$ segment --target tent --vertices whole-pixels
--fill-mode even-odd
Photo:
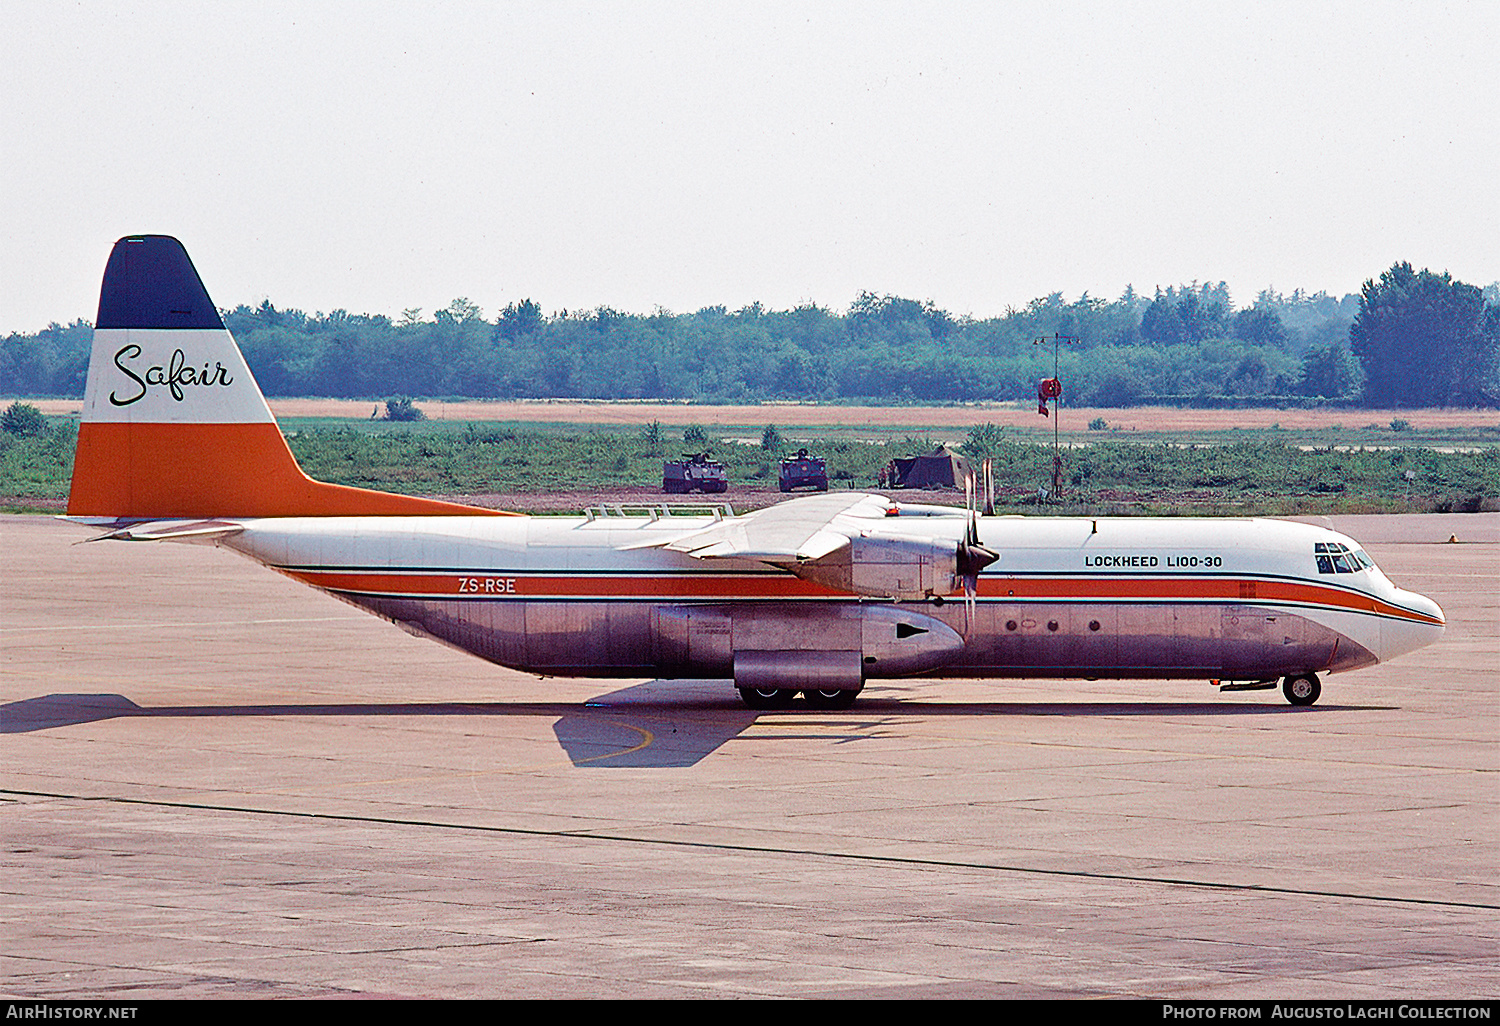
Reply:
[[[966,459],[940,446],[930,454],[893,459],[886,469],[884,487],[895,488],[942,488],[961,487],[966,476],[971,473],[970,464]]]

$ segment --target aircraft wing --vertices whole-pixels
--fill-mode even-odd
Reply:
[[[850,545],[852,536],[860,530],[859,520],[883,518],[890,501],[883,496],[860,493],[830,493],[794,499],[660,543],[660,547],[702,559],[721,558],[753,559],[781,566],[793,566],[828,556]]]
[[[964,580],[960,560],[970,546],[960,538],[965,511],[950,507],[898,505],[878,494],[845,493],[808,496],[650,544],[704,560],[729,558],[759,561],[839,592],[897,600],[949,595]],[[949,525],[902,523],[892,517],[947,518]]]

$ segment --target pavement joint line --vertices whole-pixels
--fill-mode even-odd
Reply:
[[[921,867],[984,870],[1017,874],[1196,888],[1223,891],[1344,899],[1389,904],[1488,910],[1500,910],[1500,904],[1402,897],[1252,884],[1239,884],[1168,877],[1043,868],[956,860],[734,844],[725,842],[692,841],[601,833],[584,830],[548,830],[334,813],[308,812],[109,796],[90,796],[0,788],[0,795],[133,805],[161,808],[422,828],[559,839],[591,840],[767,855],[792,855],[843,861]]]
[[[81,631],[121,629],[142,630],[195,627],[237,627],[276,624],[334,622],[363,622],[368,618],[361,616],[325,616],[319,617],[280,618],[249,620],[152,623],[148,622],[134,623],[72,624],[0,628],[0,634],[51,631]]]

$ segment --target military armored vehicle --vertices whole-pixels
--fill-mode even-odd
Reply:
[[[809,487],[815,490],[828,491],[828,482],[825,458],[810,456],[806,448],[798,450],[797,455],[784,458],[781,462],[779,476],[779,487],[781,492],[789,492],[797,488]]]
[[[669,494],[683,494],[695,491],[707,493],[720,493],[728,490],[727,476],[724,466],[719,462],[710,458],[708,451],[684,455],[680,460],[664,462],[662,490]]]

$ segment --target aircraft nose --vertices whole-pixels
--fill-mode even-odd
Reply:
[[[1446,619],[1440,606],[1433,600],[1417,593],[1398,590],[1395,604],[1409,614],[1398,619],[1388,619],[1382,624],[1380,657],[1383,661],[1434,643],[1439,640],[1445,631]]]

